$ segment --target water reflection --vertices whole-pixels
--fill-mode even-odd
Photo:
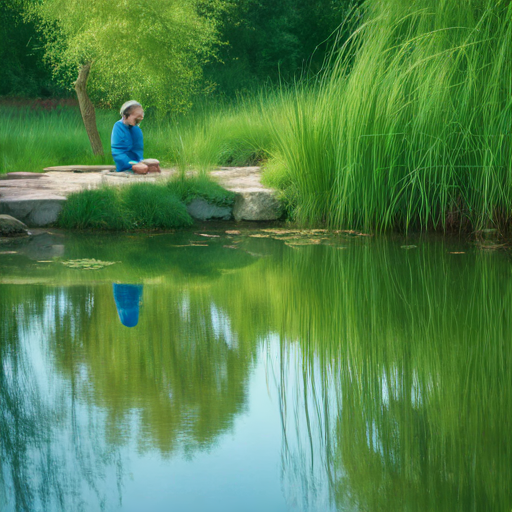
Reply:
[[[338,256],[330,252],[323,253],[322,273],[311,272],[312,263],[319,264],[318,252],[314,260],[305,252],[294,258],[293,275],[297,293],[288,295],[284,306],[298,313],[295,321],[284,321],[282,332],[294,332],[301,349],[295,359],[288,340],[282,339],[284,375],[299,367],[303,377],[290,384],[285,378],[279,384],[283,400],[283,427],[290,452],[287,457],[287,475],[301,482],[303,496],[312,496],[314,479],[308,478],[314,458],[321,457],[333,501],[339,509],[421,511],[509,510],[512,502],[510,461],[512,453],[510,410],[512,406],[512,379],[508,368],[512,361],[509,331],[512,290],[509,280],[503,278],[510,273],[508,256],[473,253],[462,261],[448,255],[444,245],[432,245],[414,254],[401,252],[398,246],[387,243],[374,244],[374,250]]]
[[[248,238],[239,244],[240,260],[234,249],[223,249],[232,267],[213,272],[184,270],[185,255],[152,253],[154,261],[160,261],[144,279],[144,314],[137,318],[143,285],[112,285],[112,276],[126,271],[112,266],[89,284],[71,285],[68,269],[60,286],[4,286],[0,298],[2,316],[1,417],[3,500],[12,500],[13,481],[26,482],[27,464],[35,475],[46,474],[31,452],[33,446],[45,446],[41,456],[56,461],[52,468],[69,468],[57,441],[67,431],[71,446],[91,447],[78,456],[84,469],[73,473],[76,482],[88,481],[89,489],[102,489],[102,476],[113,470],[112,459],[121,467],[130,456],[157,452],[170,461],[221,452],[231,439],[237,442],[238,426],[253,420],[249,395],[257,393],[261,402],[270,394],[281,423],[272,435],[281,439],[281,486],[290,509],[314,511],[341,510],[448,512],[510,510],[512,504],[511,431],[512,388],[509,313],[512,309],[510,262],[506,254],[486,254],[466,248],[466,256],[455,255],[445,240],[419,244],[416,251],[404,251],[399,244],[385,239],[345,242],[342,246],[288,248],[280,242]],[[26,368],[37,331],[46,370]],[[250,391],[251,373],[262,363],[268,372],[266,388]],[[16,495],[16,503],[34,503],[34,485]],[[33,375],[57,375],[60,394]],[[35,428],[12,428],[14,417],[19,425],[27,425],[41,417],[39,434]],[[140,276],[134,272],[125,280],[137,283]],[[213,249],[220,261],[222,241]],[[168,261],[179,261],[178,270],[169,268]],[[112,261],[116,258],[105,252],[103,259]],[[257,262],[251,254],[265,255]]]
[[[104,439],[104,424],[101,413],[79,403],[74,390],[74,378],[63,386],[59,378],[42,374],[41,367],[49,362],[37,341],[41,339],[51,313],[47,308],[48,289],[3,285],[0,296],[0,413],[0,510],[21,512],[43,510],[101,510],[106,500],[114,504],[119,499],[118,492],[124,466],[115,450],[106,446]]]
[[[139,318],[139,311],[142,300],[143,285],[139,285],[121,284],[113,283],[113,294],[119,318],[122,324],[127,327],[134,327],[138,324]]]

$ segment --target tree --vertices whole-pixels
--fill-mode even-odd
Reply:
[[[95,121],[94,107],[89,97],[89,89],[96,102],[106,105],[117,105],[130,98],[135,98],[146,106],[165,111],[184,111],[190,104],[190,98],[197,88],[202,74],[202,66],[214,53],[214,46],[217,40],[216,15],[223,5],[221,0],[42,0],[29,8],[30,16],[36,20],[46,37],[45,56],[53,71],[67,87],[74,87],[77,93],[83,119],[95,154],[103,153]]]

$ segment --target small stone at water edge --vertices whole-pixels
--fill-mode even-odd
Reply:
[[[22,222],[12,216],[3,214],[4,215],[0,215],[0,236],[10,236],[29,235],[28,230],[26,225]]]

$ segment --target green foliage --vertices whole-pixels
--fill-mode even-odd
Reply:
[[[196,89],[202,72],[202,64],[213,55],[212,47],[216,40],[215,14],[220,7],[220,2],[208,2],[208,15],[199,16],[198,9],[204,2],[196,0],[136,0],[128,2],[104,0],[44,0],[31,5],[31,15],[38,23],[47,38],[46,57],[52,68],[66,86],[71,88],[81,65],[92,63],[90,86],[97,100],[116,106],[126,99],[135,97],[147,107],[155,107],[164,111],[181,111],[189,106],[190,97]]]
[[[357,1],[349,0],[283,0],[279,2],[272,0],[232,0],[226,2],[226,7],[221,14],[220,39],[226,43],[219,48],[219,62],[211,62],[205,69],[206,78],[219,85],[219,92],[232,96],[238,91],[259,88],[264,82],[290,79],[308,72],[317,73],[324,64],[328,52],[346,36],[345,31],[337,38],[333,35]]]
[[[0,96],[9,95],[29,97],[46,96],[63,92],[51,80],[51,73],[43,66],[41,47],[44,43],[37,31],[34,23],[25,19],[23,15],[27,0],[1,0],[0,5],[0,32],[2,40],[0,47],[0,61],[2,65],[2,79],[0,83]]]
[[[511,151],[512,95],[509,64],[512,59],[512,7],[509,2],[474,0],[465,3],[418,0],[413,2],[369,0],[364,4],[365,22],[335,61],[334,70],[315,89],[299,87],[292,103],[283,113],[286,119],[285,129],[275,130],[279,159],[282,163],[281,179],[289,183],[290,193],[297,201],[297,218],[302,222],[313,223],[326,222],[332,226],[382,230],[396,228],[453,228],[468,225],[479,228],[498,223],[504,225],[512,216],[512,168]]]
[[[339,37],[332,35],[358,0],[286,0],[277,3],[270,0],[189,0],[182,2],[167,0],[163,2],[137,0],[132,2],[41,0],[4,0],[0,6],[0,27],[2,35],[10,43],[0,48],[5,78],[0,85],[0,94],[34,96],[63,95],[76,79],[77,66],[94,58],[91,85],[97,102],[117,105],[129,96],[136,96],[147,105],[157,104],[176,111],[188,107],[192,93],[203,94],[216,90],[219,94],[233,97],[241,90],[255,90],[268,81],[286,80],[306,72],[318,72],[324,64],[326,55],[348,35],[348,29]]]
[[[193,222],[185,206],[197,196],[213,204],[230,207],[234,201],[234,194],[224,189],[205,176],[187,178],[179,177],[162,184],[148,183],[132,183],[118,188],[105,186],[98,189],[81,191],[70,195],[59,216],[57,223],[59,227],[70,229],[123,230],[146,229],[169,229],[190,226]]]

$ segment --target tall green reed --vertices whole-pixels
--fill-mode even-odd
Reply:
[[[314,89],[299,87],[292,107],[286,112],[287,128],[276,133],[279,155],[286,178],[296,198],[298,220],[311,223],[326,221],[329,225],[380,230],[395,228],[449,228],[465,222],[476,228],[503,223],[511,217],[511,149],[512,93],[509,64],[512,58],[512,7],[507,1],[473,0],[464,3],[427,0],[402,1],[368,0],[363,6],[364,20],[334,61],[332,69]]]

